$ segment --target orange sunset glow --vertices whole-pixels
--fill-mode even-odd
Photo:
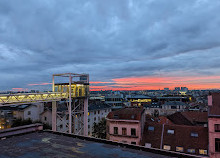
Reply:
[[[195,76],[179,77],[155,77],[149,76],[151,77],[136,77],[122,78],[112,79],[112,82],[102,82],[98,81],[92,82],[91,83],[90,89],[93,91],[102,90],[154,90],[166,88],[174,89],[174,87],[187,87],[192,90],[195,89],[216,89],[220,88],[220,76],[205,76],[199,77]],[[109,85],[105,85],[105,83],[113,83]],[[104,85],[99,85],[97,84],[102,84]]]

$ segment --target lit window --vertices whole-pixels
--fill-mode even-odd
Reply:
[[[174,134],[174,130],[167,130],[167,133],[172,134]]]
[[[178,147],[180,146],[176,147],[176,151],[181,152],[185,151],[184,150],[183,147]]]
[[[187,149],[187,152],[190,153],[195,153],[195,149]]]
[[[148,126],[148,131],[154,131],[154,127],[152,126]]]
[[[118,134],[118,127],[114,127],[114,134]]]
[[[198,133],[192,132],[191,135],[193,137],[198,137]]]
[[[220,132],[220,124],[215,124],[215,132]]]
[[[88,117],[90,114],[90,112],[88,112]]]
[[[171,146],[167,145],[164,145],[163,149],[166,150],[171,150]]]
[[[207,150],[199,149],[199,154],[203,155],[207,155]]]

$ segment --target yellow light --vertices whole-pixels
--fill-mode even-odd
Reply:
[[[88,113],[88,117],[90,115],[89,111]]]

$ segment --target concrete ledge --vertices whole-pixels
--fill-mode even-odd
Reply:
[[[114,142],[109,140],[96,138],[92,137],[88,137],[77,135],[71,134],[60,132],[55,132],[50,130],[46,130],[43,132],[47,132],[55,134],[62,135],[66,136],[80,139],[90,141],[102,143],[118,146],[132,149],[144,151],[153,153],[163,155],[174,157],[183,158],[208,158],[208,156],[203,156],[187,154],[178,152],[170,151],[154,148],[147,148],[143,146],[134,145],[117,142]]]
[[[8,137],[16,135],[24,134],[32,132],[39,131],[43,130],[43,125],[38,123],[36,124],[34,124],[22,126],[11,128],[6,129],[2,130],[0,130],[0,138],[4,137]]]

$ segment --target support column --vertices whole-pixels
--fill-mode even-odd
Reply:
[[[54,80],[54,76],[53,74],[52,85],[52,90],[54,93],[55,90],[55,88],[54,83],[55,85]]]
[[[57,104],[56,106],[57,102],[56,101],[52,101],[52,131],[56,131],[57,129],[56,130],[57,124],[57,120],[56,122],[57,115],[56,117],[57,113]]]
[[[87,136],[88,134],[88,97],[84,99],[84,136]]]
[[[72,100],[71,95],[71,87],[72,81],[72,77],[70,74],[69,79],[69,105],[68,109],[69,117],[69,134],[72,134],[72,108],[71,104]]]

